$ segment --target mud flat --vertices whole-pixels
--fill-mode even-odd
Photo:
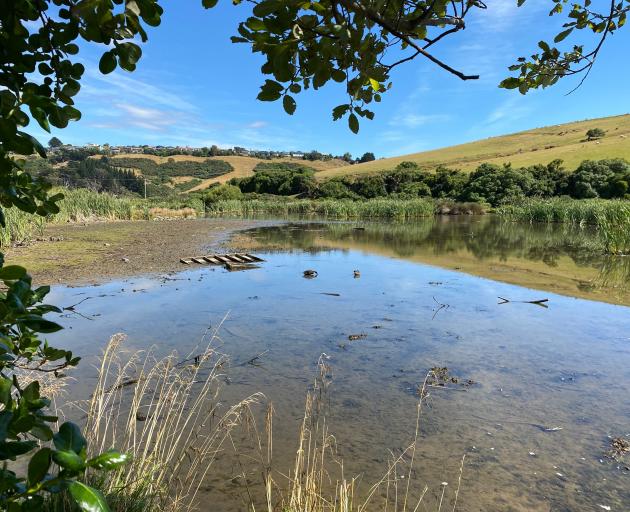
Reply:
[[[27,268],[37,284],[86,284],[103,282],[113,278],[178,271],[182,269],[180,257],[200,254],[223,246],[231,234],[241,230],[271,224],[267,222],[247,220],[219,219],[182,219],[158,221],[125,221],[82,224],[50,225],[43,235],[29,245],[11,248],[6,251],[5,258],[8,263],[21,265]]]

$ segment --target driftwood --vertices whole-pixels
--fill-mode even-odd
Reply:
[[[498,302],[499,305],[514,302],[532,304],[540,306],[545,308],[549,308],[548,307],[546,303],[550,301],[547,298],[543,299],[527,301],[516,301],[507,299],[499,296],[500,302]]]
[[[450,306],[449,304],[445,304],[441,303],[434,297],[433,298],[434,302],[438,305],[437,309],[434,312],[433,317],[432,315],[432,320],[435,319],[435,318],[440,311],[444,309],[448,309]]]

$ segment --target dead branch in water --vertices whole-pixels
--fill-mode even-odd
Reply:
[[[434,302],[438,305],[438,307],[434,312],[432,319],[433,320],[442,309],[447,309],[451,306],[449,304],[445,304],[438,302],[434,296],[433,297]]]
[[[543,299],[527,301],[516,301],[504,298],[499,296],[498,298],[499,298],[501,302],[498,302],[499,305],[509,303],[511,302],[524,303],[537,305],[545,308],[549,307],[545,304],[550,301],[547,298]]]

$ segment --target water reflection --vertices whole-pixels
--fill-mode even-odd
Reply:
[[[160,352],[193,353],[209,322],[215,325],[230,311],[221,329],[221,350],[230,356],[222,398],[227,405],[255,392],[263,392],[274,404],[274,466],[288,474],[297,446],[297,431],[303,416],[305,391],[315,378],[317,359],[326,352],[334,374],[329,394],[329,425],[347,476],[361,475],[360,491],[383,476],[390,454],[399,454],[414,432],[417,388],[431,367],[448,367],[450,374],[475,384],[459,390],[433,390],[422,420],[417,472],[411,477],[414,488],[430,487],[422,510],[437,510],[442,482],[457,483],[462,454],[467,454],[457,510],[471,512],[601,510],[600,504],[614,511],[628,510],[630,501],[627,466],[604,458],[612,437],[628,435],[630,364],[630,308],[547,293],[549,309],[517,302],[497,305],[497,295],[515,300],[540,299],[541,292],[440,268],[447,264],[467,271],[489,269],[507,282],[521,271],[538,289],[551,288],[554,281],[577,287],[575,275],[617,283],[627,281],[628,272],[600,256],[587,256],[592,237],[585,231],[569,236],[554,228],[516,230],[487,220],[421,222],[410,226],[297,224],[252,232],[257,243],[287,251],[259,253],[267,260],[259,269],[230,273],[220,268],[198,267],[164,279],[142,277],[82,288],[54,287],[50,301],[65,306],[93,296],[78,307],[82,315],[59,319],[67,329],[49,338],[83,357],[70,397],[86,398],[94,387],[94,359],[113,332],[126,332],[129,346],[142,349],[156,344]],[[200,510],[209,502],[218,510],[235,512],[247,508],[245,492],[237,477],[245,470],[226,454],[223,467],[210,473]],[[244,475],[253,483],[261,481],[258,465]],[[315,279],[303,279],[303,270],[311,268],[319,272]],[[261,353],[260,365],[241,364]]]
[[[360,250],[427,263],[524,286],[568,295],[621,304],[630,306],[630,258],[606,255],[602,252],[597,233],[591,229],[563,225],[510,223],[490,216],[482,217],[440,217],[404,224],[365,223],[359,224],[337,223],[295,223],[282,226],[257,228],[246,233],[253,239],[254,246],[262,249],[299,250],[310,252],[331,249],[345,249]]]

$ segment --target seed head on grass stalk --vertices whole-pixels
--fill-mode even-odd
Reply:
[[[122,470],[110,474],[99,483],[113,505],[114,510],[177,511],[193,510],[198,492],[232,430],[242,424],[252,407],[261,401],[263,395],[256,393],[225,409],[218,400],[220,375],[225,358],[214,349],[220,324],[207,338],[207,343],[198,354],[181,362],[175,353],[159,359],[155,347],[145,352],[124,353],[124,335],[115,335],[110,341],[101,359],[95,392],[85,405],[87,416],[86,433],[93,450],[114,445],[132,457],[132,462]]]
[[[267,512],[278,510],[286,512],[366,512],[370,510],[386,512],[416,512],[423,506],[422,510],[427,510],[424,500],[428,489],[426,485],[419,487],[412,483],[415,470],[420,461],[415,457],[419,440],[423,403],[429,395],[427,385],[428,374],[420,390],[416,407],[415,428],[411,443],[397,456],[392,454],[383,476],[367,489],[366,493],[360,496],[358,490],[359,478],[347,478],[344,473],[343,461],[336,456],[336,438],[329,433],[326,418],[326,403],[331,376],[330,369],[324,356],[318,363],[319,371],[313,390],[307,393],[303,418],[300,425],[296,454],[292,469],[286,474],[274,470],[266,474],[265,482]],[[452,511],[456,511],[465,457],[463,457],[460,466],[458,482],[455,491]],[[443,485],[436,511],[441,512],[444,508],[447,488]],[[272,443],[272,433],[267,431],[268,445]],[[276,500],[273,496],[274,490],[279,495]]]

